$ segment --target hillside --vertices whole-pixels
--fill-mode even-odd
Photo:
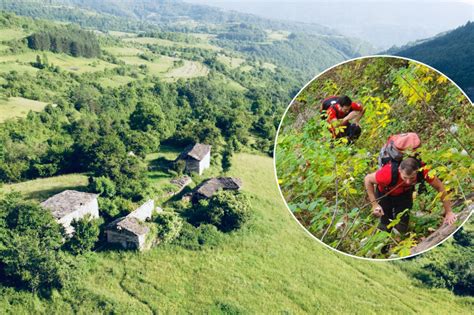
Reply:
[[[76,23],[83,27],[103,31],[146,32],[157,30],[186,33],[196,33],[200,36],[207,36],[218,46],[232,48],[244,54],[249,58],[258,58],[291,69],[302,83],[308,80],[321,71],[333,64],[344,60],[373,52],[372,45],[360,40],[345,37],[328,28],[314,24],[292,23],[275,21],[258,17],[253,15],[234,12],[227,12],[207,6],[191,4],[179,1],[132,1],[110,0],[105,2],[89,1],[53,0],[47,4],[37,5],[38,1],[32,0],[20,2],[6,1],[0,3],[0,9],[6,10],[22,15]],[[241,37],[230,37],[224,35],[237,31]],[[255,37],[246,37],[249,33],[262,35],[257,41]],[[283,31],[287,35],[276,37],[272,35]]]
[[[425,63],[439,70],[455,81],[469,96],[472,100],[474,97],[474,61],[473,57],[474,47],[474,22],[468,22],[467,24],[452,31],[437,36],[433,38],[424,40],[418,43],[416,42],[409,45],[398,48],[393,48],[387,51],[387,53],[404,57],[408,57]]]
[[[271,158],[247,154],[240,154],[235,156],[230,174],[240,176],[245,184],[244,189],[251,197],[254,219],[248,228],[227,236],[221,245],[199,251],[193,251],[170,245],[144,253],[104,251],[92,253],[86,257],[89,263],[88,270],[84,271],[79,286],[73,291],[53,292],[53,299],[40,299],[30,293],[1,288],[0,308],[8,313],[41,312],[81,313],[110,312],[173,313],[185,309],[191,312],[271,313],[280,312],[300,313],[317,311],[323,313],[376,313],[382,308],[388,313],[467,313],[472,306],[472,299],[455,297],[449,291],[424,289],[413,284],[409,277],[394,266],[379,263],[358,260],[335,253],[317,243],[303,231],[285,208],[274,182]],[[389,292],[393,299],[382,299],[380,291]]]

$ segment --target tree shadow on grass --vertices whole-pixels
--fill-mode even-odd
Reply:
[[[173,168],[174,161],[173,160],[169,160],[164,157],[160,157],[158,158],[153,160],[149,162],[149,166],[148,167],[150,171],[155,171],[162,172],[166,174],[170,174],[170,170],[174,169]]]
[[[23,193],[23,196],[28,200],[38,200],[40,201],[45,200],[50,197],[65,190],[74,190],[78,191],[87,192],[87,186],[79,186],[75,185],[77,186],[64,186],[47,189],[34,191],[32,192],[27,193]]]

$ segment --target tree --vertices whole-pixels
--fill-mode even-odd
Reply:
[[[63,288],[73,277],[76,266],[67,255],[60,250],[62,243],[62,228],[55,220],[50,212],[42,208],[37,203],[21,201],[19,194],[10,194],[0,201],[0,263],[8,280],[18,286],[24,286],[33,291],[41,290],[47,292],[53,288]]]
[[[167,130],[166,121],[162,110],[161,109],[160,103],[153,103],[146,101],[139,101],[135,109],[132,113],[130,117],[130,126],[132,129],[144,131],[145,132],[154,130],[166,134]]]
[[[75,220],[70,224],[74,227],[75,231],[73,235],[66,244],[66,246],[72,253],[76,254],[81,254],[90,251],[98,240],[98,238],[100,231],[99,227],[103,220],[99,219],[93,219],[89,216],[91,215],[87,215],[79,220]]]
[[[101,194],[101,196],[106,197],[110,197],[108,198],[115,196],[116,192],[116,187],[114,182],[109,178],[104,176],[99,176],[101,177],[96,177],[90,178],[89,189],[90,191],[95,192]]]

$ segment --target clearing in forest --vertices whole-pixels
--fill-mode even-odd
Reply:
[[[209,69],[199,62],[184,60],[184,65],[180,67],[172,69],[172,70],[166,73],[164,77],[172,81],[176,80],[180,78],[191,78],[201,76],[205,76],[209,73]]]
[[[8,119],[18,117],[26,117],[26,116],[30,110],[34,111],[39,112],[43,110],[47,103],[28,99],[20,97],[10,97],[8,98],[0,97],[0,123]]]

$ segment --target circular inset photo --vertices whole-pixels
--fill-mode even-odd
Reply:
[[[306,85],[291,102],[280,124],[274,150],[276,174],[281,193],[291,213],[308,232],[328,246],[343,253],[362,258],[377,259],[395,259],[412,256],[428,250],[441,243],[458,229],[469,217],[474,207],[473,180],[474,106],[456,84],[435,69],[415,61],[391,56],[373,56],[351,60],[333,67],[318,76]]]

